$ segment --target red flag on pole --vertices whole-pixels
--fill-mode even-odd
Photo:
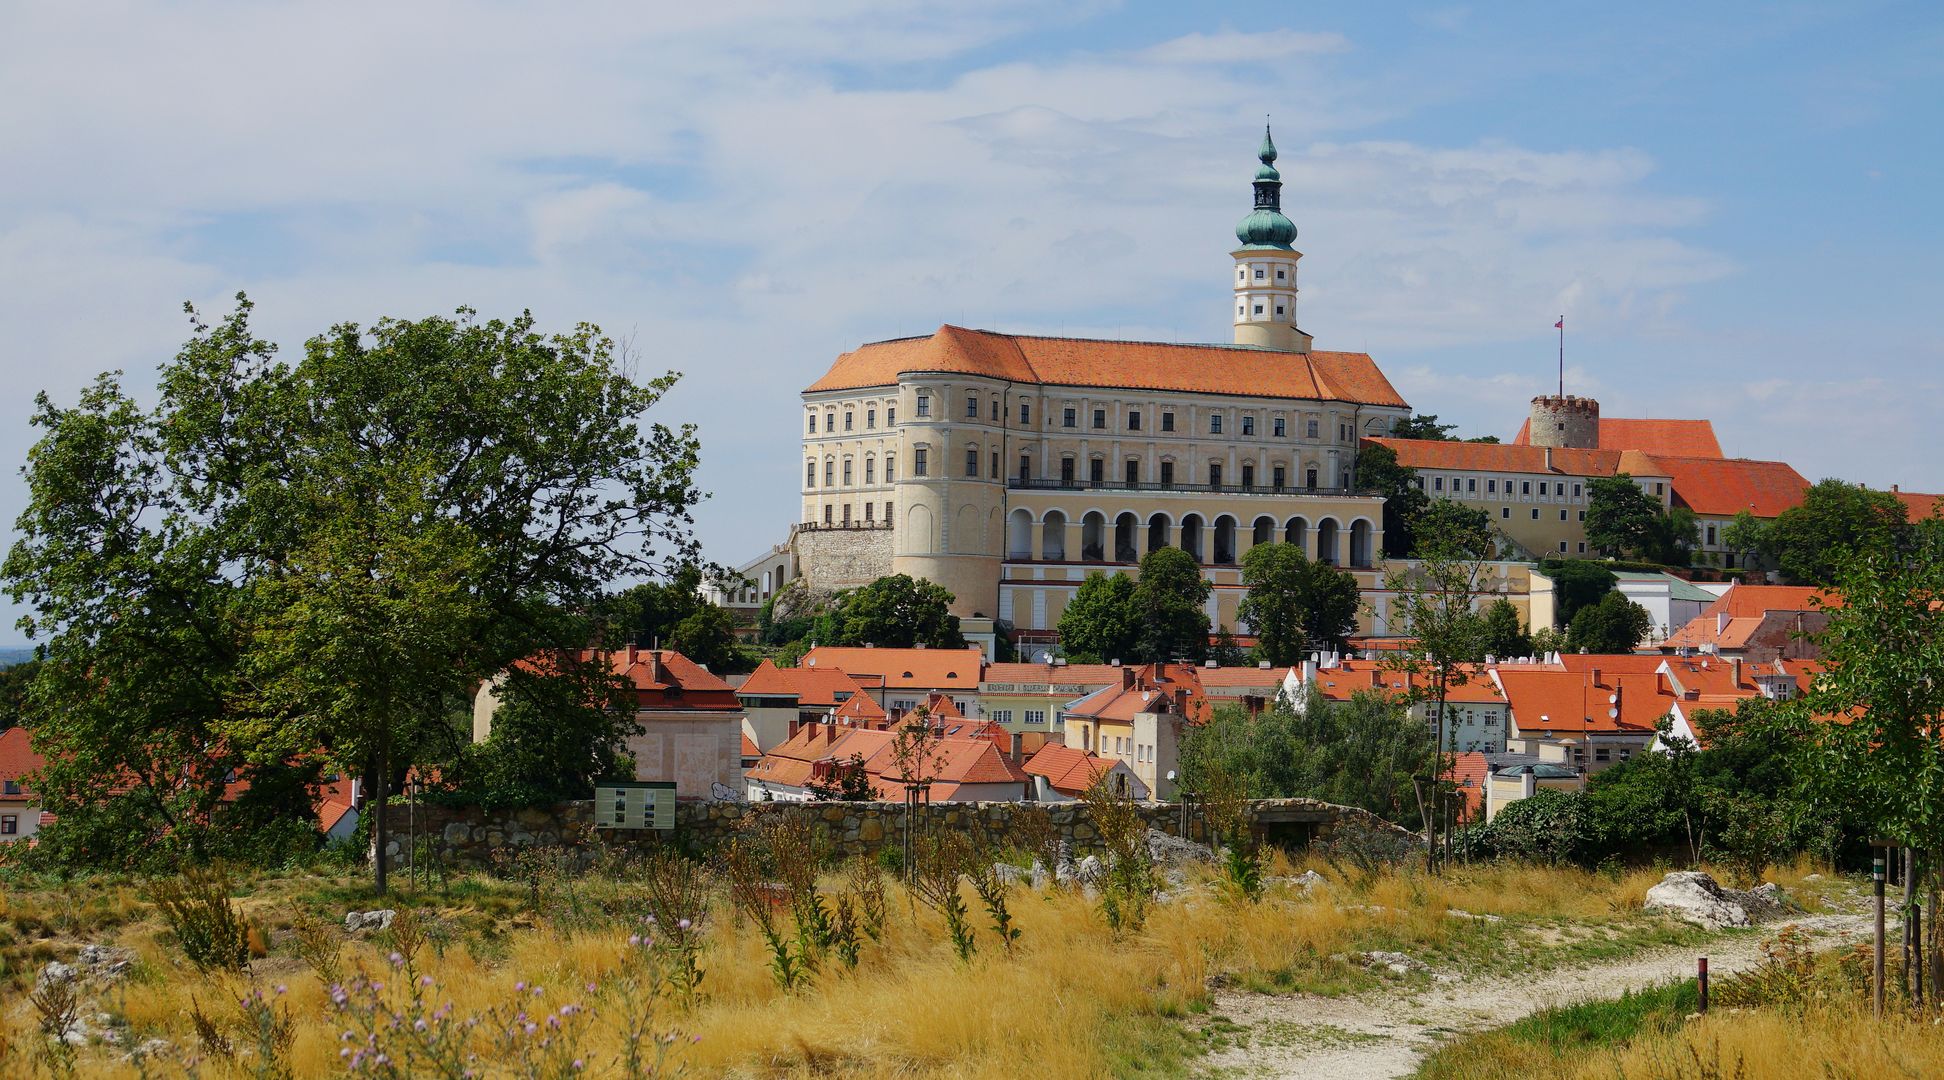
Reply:
[[[1563,329],[1563,315],[1559,321],[1555,323],[1555,329]]]

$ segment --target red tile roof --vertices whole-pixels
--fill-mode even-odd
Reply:
[[[856,680],[868,675],[880,678],[887,689],[912,689],[973,691],[977,689],[983,667],[982,653],[976,646],[960,649],[895,649],[819,646],[804,654],[802,666],[841,669]]]
[[[1547,468],[1547,449],[1510,444],[1476,443],[1442,440],[1421,440],[1380,437],[1365,439],[1364,443],[1388,447],[1396,453],[1400,465],[1415,469],[1441,469],[1489,472],[1586,476],[1611,476],[1621,469],[1621,452],[1610,450],[1555,449],[1551,451],[1552,469]]]
[[[1198,679],[1204,689],[1223,688],[1234,688],[1266,691],[1272,694],[1280,689],[1290,669],[1286,667],[1263,668],[1252,666],[1234,666],[1213,668],[1203,667],[1198,672]]]
[[[1049,687],[1055,685],[1095,685],[1102,686],[1120,681],[1120,667],[1108,664],[1076,664],[993,663],[985,665],[983,683],[1009,684],[1025,688]]]
[[[870,695],[860,693],[847,700],[834,711],[832,715],[835,720],[850,726],[877,726],[887,719],[887,713]]]
[[[1893,487],[1891,494],[1906,506],[1908,520],[1915,522],[1944,513],[1944,495],[1909,492]]]
[[[738,711],[742,708],[734,687],[674,650],[643,649],[631,644],[620,650],[578,650],[535,655],[518,663],[528,670],[540,670],[554,664],[595,663],[634,685],[638,710],[667,711]]]
[[[1467,751],[1450,754],[1445,778],[1454,783],[1463,799],[1462,820],[1469,822],[1482,820],[1485,781],[1491,769],[1483,752]]]
[[[1406,692],[1423,684],[1410,673],[1386,667],[1381,661],[1342,659],[1336,666],[1318,669],[1315,685],[1327,700],[1349,701],[1356,692],[1376,690],[1397,693]],[[1499,704],[1503,702],[1483,666],[1468,668],[1468,680],[1462,685],[1452,685],[1447,688],[1446,697],[1447,704]]]
[[[1676,506],[1685,506],[1702,516],[1731,517],[1745,509],[1758,518],[1770,519],[1802,503],[1809,482],[1789,464],[1771,461],[1654,455],[1652,474],[1670,477]]]
[[[1542,731],[1565,735],[1583,732],[1590,734],[1652,734],[1655,724],[1670,712],[1677,698],[1667,680],[1660,675],[1599,672],[1597,679],[1591,670],[1583,673],[1507,666],[1495,669],[1494,674],[1511,709],[1513,723],[1522,736]]]
[[[1090,752],[1061,745],[1049,743],[1041,747],[1023,766],[1025,773],[1045,778],[1052,789],[1068,796],[1077,797],[1092,787],[1097,778],[1112,769],[1115,762],[1104,759]]]
[[[29,774],[37,771],[45,765],[45,759],[33,750],[29,733],[26,728],[17,726],[0,733],[0,801],[12,800],[26,801],[30,792],[25,779]],[[5,785],[8,781],[20,787],[20,794],[5,795]]]
[[[1705,645],[1734,649],[1743,647],[1769,612],[1814,611],[1841,605],[1841,596],[1814,587],[1755,585],[1737,583],[1687,624],[1676,631],[1657,647],[1668,653],[1680,648],[1699,648]]]
[[[1658,654],[1588,654],[1560,652],[1558,665],[1564,670],[1583,673],[1592,670],[1622,674],[1649,674],[1658,671],[1665,657]]]
[[[891,752],[898,733],[894,731],[809,724],[770,751],[747,772],[748,779],[801,788],[818,774],[820,763],[844,763],[855,755],[864,759],[866,772],[879,799],[903,799],[903,785]],[[935,762],[925,777],[934,781],[929,790],[933,801],[950,801],[964,784],[1019,784],[1022,797],[1027,775],[1005,757],[991,740],[961,734],[944,736],[934,743]]]
[[[1634,450],[1656,455],[1662,454],[1698,457],[1722,457],[1723,453],[1709,420],[1603,418],[1599,420],[1597,448],[1607,450]],[[1529,418],[1513,439],[1513,445],[1529,445]]]
[[[1064,714],[1099,721],[1129,722],[1140,713],[1161,711],[1167,702],[1174,701],[1185,691],[1185,716],[1190,722],[1201,723],[1208,719],[1212,708],[1199,680],[1200,669],[1190,665],[1167,663],[1124,668],[1123,682],[1098,690],[1074,703]]]
[[[1028,384],[1184,391],[1312,400],[1333,400],[1402,407],[1406,404],[1367,354],[1338,352],[1287,353],[1241,346],[1168,344],[1012,335],[945,325],[929,336],[870,343],[838,357],[829,371],[806,389],[806,393],[894,385],[904,373],[946,373],[976,375]]]
[[[764,659],[736,691],[740,697],[796,697],[799,706],[820,707],[834,707],[864,692],[864,687],[839,667],[801,667],[779,668],[770,659]]]

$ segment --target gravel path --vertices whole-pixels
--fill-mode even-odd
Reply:
[[[1410,1076],[1425,1055],[1451,1036],[1504,1025],[1542,1008],[1607,997],[1692,975],[1697,955],[1709,955],[1711,973],[1724,975],[1751,967],[1760,960],[1761,934],[1735,934],[1696,948],[1655,950],[1621,961],[1509,978],[1469,978],[1410,994],[1377,992],[1351,997],[1278,996],[1234,991],[1217,992],[1213,1012],[1249,1029],[1248,1045],[1209,1056],[1204,1075],[1267,1080],[1286,1077],[1307,1080],[1359,1080]],[[1823,940],[1844,932],[1869,935],[1870,920],[1857,914],[1830,914],[1792,920]]]

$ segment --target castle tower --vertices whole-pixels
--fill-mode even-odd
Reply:
[[[1531,400],[1528,439],[1530,445],[1553,448],[1594,449],[1599,448],[1599,405],[1595,399],[1567,395],[1535,397]]]
[[[1241,246],[1231,253],[1235,261],[1234,294],[1234,343],[1280,351],[1309,353],[1312,338],[1297,328],[1297,262],[1302,255],[1291,247],[1298,230],[1280,210],[1281,178],[1273,163],[1278,156],[1267,125],[1259,151],[1260,166],[1254,178],[1254,209],[1238,225],[1235,232]]]

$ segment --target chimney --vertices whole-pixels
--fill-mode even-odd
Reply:
[[[1023,754],[1023,736],[1018,733],[1012,733],[1009,740],[1010,744],[1009,752],[1010,760],[1016,764],[1021,762]]]
[[[1316,681],[1319,668],[1318,660],[1314,657],[1304,660],[1301,667],[1300,681],[1306,685]]]
[[[1177,687],[1174,692],[1175,711],[1185,718],[1188,714],[1188,706],[1189,690],[1184,687]]]
[[[1593,667],[1590,671],[1592,685],[1600,685],[1602,673],[1601,669],[1597,667]]]
[[[1549,473],[1554,471],[1553,456],[1553,452],[1552,447],[1548,446],[1544,448],[1544,468]]]
[[[1136,677],[1136,672],[1134,668],[1130,667],[1121,667],[1121,685],[1123,690],[1130,690],[1134,688]]]
[[[1742,658],[1736,657],[1731,659],[1731,669],[1733,684],[1737,690],[1741,687],[1743,679],[1743,663]]]
[[[1729,620],[1728,613],[1724,610],[1717,613],[1717,636],[1725,632],[1726,626]]]
[[[628,665],[631,667],[637,661],[638,653],[638,647],[637,643],[631,641],[628,645],[626,654]]]

